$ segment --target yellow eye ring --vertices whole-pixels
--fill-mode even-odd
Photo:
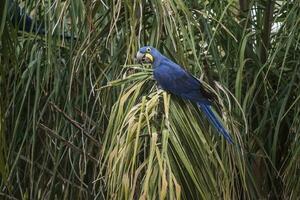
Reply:
[[[146,50],[148,53],[151,52],[151,48],[149,46]]]

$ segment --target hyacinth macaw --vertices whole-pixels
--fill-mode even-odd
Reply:
[[[233,141],[230,135],[219,120],[211,109],[211,105],[212,101],[211,96],[204,88],[200,81],[182,68],[177,64],[172,61],[163,55],[156,49],[150,46],[146,46],[139,49],[137,53],[136,57],[139,62],[152,64],[154,78],[162,89],[178,96],[196,103],[206,116],[210,122],[217,130],[229,143],[233,144]]]
[[[17,2],[13,0],[8,0],[8,16],[14,26],[18,27],[18,29],[27,32],[32,32],[30,31],[40,34],[45,34],[45,30],[44,29],[43,24],[38,25],[34,23],[34,21],[31,17],[27,15],[23,9],[21,9]]]
[[[18,1],[14,0],[8,0],[8,7],[7,5],[8,11],[8,18],[11,22],[18,30],[23,31],[30,33],[30,32],[35,33],[41,35],[46,35],[47,31],[45,30],[44,23],[35,22],[25,11],[25,10],[19,7]],[[65,39],[77,39],[76,37],[72,36],[71,36],[67,33],[63,33],[65,34],[57,34],[55,35]]]

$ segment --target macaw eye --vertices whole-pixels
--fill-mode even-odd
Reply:
[[[151,52],[151,48],[149,46],[146,50],[148,53]]]

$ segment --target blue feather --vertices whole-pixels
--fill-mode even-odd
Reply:
[[[211,111],[210,105],[205,104],[201,103],[196,104],[199,106],[199,107],[207,117],[211,124],[213,124],[213,125],[221,135],[223,135],[226,140],[231,144],[233,144],[234,143],[231,137],[227,131],[223,126],[216,116],[212,110]]]

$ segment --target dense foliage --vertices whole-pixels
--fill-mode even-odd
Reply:
[[[79,0],[51,1],[45,0],[17,1],[25,12],[31,15],[37,24],[42,23],[46,31],[44,35],[20,30],[11,22],[7,8],[8,0],[0,5],[1,22],[0,31],[0,152],[1,198],[14,199],[273,199],[297,199],[300,195],[300,100],[300,5],[298,1],[276,0],[183,1],[179,0],[160,1],[138,0],[132,1],[110,0]],[[215,132],[196,106],[160,90],[153,79],[151,67],[137,64],[133,59],[138,49],[144,45],[151,45],[204,81],[215,92],[220,109],[215,109],[235,140],[237,145],[230,145]]]

